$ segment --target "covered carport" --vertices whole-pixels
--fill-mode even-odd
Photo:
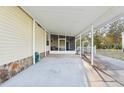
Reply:
[[[21,73],[4,83],[3,86],[23,86],[23,85],[27,86],[31,85],[32,86],[90,86],[90,82],[92,87],[96,84],[100,85],[99,84],[99,83],[104,86],[117,86],[115,85],[119,86],[123,84],[119,84],[115,81],[114,81],[107,77],[105,78],[109,79],[107,85],[100,79],[94,79],[95,76],[97,78],[98,75],[95,75],[96,72],[91,71],[92,69],[86,64],[84,64],[84,60],[80,59],[82,58],[82,39],[86,34],[90,33],[91,37],[90,52],[91,61],[90,63],[93,67],[94,63],[94,51],[93,36],[94,30],[100,27],[106,23],[110,21],[112,22],[116,20],[121,16],[123,16],[123,13],[124,7],[104,6],[99,7],[97,6],[76,6],[78,7],[70,6],[71,7],[63,6],[58,7],[52,6],[22,6],[18,7],[20,8],[28,15],[32,18],[32,41],[30,45],[32,44],[32,46],[30,50],[32,49],[33,63],[34,65],[30,67]],[[62,36],[74,37],[74,47],[73,51],[66,51],[65,46],[66,48],[66,43],[65,41],[64,50],[60,51],[58,48],[57,51],[52,51],[51,48],[51,34]],[[35,64],[36,62],[35,57],[36,59],[35,53],[38,51],[41,57],[39,64]],[[28,74],[31,74],[32,78],[31,82],[30,82]],[[59,44],[60,41],[58,40],[57,46],[61,46]],[[77,49],[79,54],[80,55],[74,55],[77,53]],[[87,78],[87,74],[88,72],[89,76]],[[87,81],[89,77],[91,80]],[[33,77],[33,73],[36,73]],[[23,78],[21,82],[20,78]],[[63,39],[66,41],[66,38]],[[64,79],[66,80],[64,83]],[[112,85],[110,84],[108,83],[112,83]],[[22,81],[25,81],[25,83],[23,82]],[[46,81],[49,80],[49,82]],[[76,42],[78,41],[79,43]],[[61,68],[56,68],[59,67]],[[98,81],[93,81],[96,80]]]
[[[82,39],[83,38],[88,34],[90,34],[90,39],[89,49],[90,53],[89,57],[91,66],[94,66],[94,62],[96,59],[94,55],[95,51],[94,39],[94,35],[95,31],[104,25],[108,23],[110,23],[114,22],[123,16],[124,12],[123,11],[124,7],[113,7],[115,6],[108,7],[110,6],[102,7],[96,7],[98,6],[92,7],[87,6],[85,7],[43,7],[39,9],[40,12],[35,11],[40,7],[38,7],[32,8],[34,7],[23,7],[25,10],[37,19],[37,17],[39,24],[42,20],[42,22],[46,27],[51,34],[60,35],[70,36],[74,36],[75,38],[75,53],[78,53],[82,58],[83,51],[84,53],[83,49],[85,50]],[[86,73],[90,73],[88,76],[88,78],[90,79],[86,80],[93,83],[89,83],[89,86],[123,86],[123,82],[122,84],[123,79],[119,80],[118,79],[118,78],[114,79],[110,77],[105,75],[102,73],[97,71],[98,76],[94,75],[96,71],[92,74],[93,73],[89,71],[89,69],[93,70],[95,69],[88,68],[86,64],[84,63],[86,68]],[[60,54],[58,53],[62,52],[62,54],[67,54],[67,51],[62,51],[58,52],[59,50],[54,53]],[[93,77],[98,77],[102,78],[102,80],[96,79],[91,78]],[[113,71],[110,73],[108,73],[114,77],[112,73],[114,73]],[[51,49],[51,47],[50,50],[49,50],[51,54],[53,53]],[[43,16],[41,17],[38,18],[38,15],[41,16],[39,15]],[[103,62],[102,64],[104,65],[107,64]],[[45,21],[46,18],[49,21]],[[121,72],[117,73],[115,74],[121,74],[119,73]],[[102,76],[105,78],[104,80],[102,77]],[[107,66],[109,67],[109,66],[111,63]],[[105,84],[102,82],[106,82]],[[51,41],[50,39],[50,43],[51,44]],[[85,62],[84,60],[82,61]],[[111,65],[114,66],[116,65]],[[77,42],[78,40],[78,44]],[[52,46],[50,45],[50,47]],[[105,59],[107,59],[106,57]],[[112,62],[114,62],[113,60]],[[70,55],[70,52],[69,53]]]
[[[70,7],[66,6],[67,7],[59,6],[60,7],[54,6],[50,7],[49,5],[48,7],[42,6],[43,7],[38,6],[34,7],[30,6],[24,6],[20,8],[24,9],[29,15],[31,15],[36,22],[37,20],[37,22],[48,30],[49,34],[61,35],[68,36],[74,36],[75,38],[75,42],[83,37],[87,34],[90,33],[95,33],[92,31],[94,31],[102,26],[108,22],[112,22],[116,21],[119,17],[123,16],[123,7],[117,6],[82,6],[84,7],[78,6],[77,7],[69,6]],[[49,37],[49,45],[50,43],[49,49],[50,53],[53,53],[51,49],[51,40]],[[92,39],[92,48],[93,46],[93,37]],[[76,50],[76,42],[75,44],[75,52]],[[68,51],[64,51],[65,54]],[[79,48],[83,45],[81,44],[79,45],[81,45]],[[79,43],[81,43],[80,41]],[[59,53],[58,51],[57,53]]]

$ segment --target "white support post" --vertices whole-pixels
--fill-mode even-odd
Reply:
[[[49,32],[49,53],[51,50],[51,34]]]
[[[94,60],[93,62],[94,58],[93,60],[94,54],[94,49],[93,51],[94,47],[94,42],[93,44],[94,40],[93,41],[94,34],[93,36],[94,28],[92,24],[91,27],[91,65],[94,65]]]
[[[82,52],[84,55],[84,42],[82,42]]]
[[[75,54],[76,52],[76,36],[75,38]]]
[[[122,32],[122,51],[124,54],[124,32]]]
[[[45,29],[45,58],[46,56],[46,45],[47,47],[46,43],[47,42],[46,39],[47,41],[46,37],[47,38],[46,34],[47,36],[46,32],[47,33]]]
[[[65,52],[66,50],[66,35],[65,37]]]
[[[80,58],[81,56],[82,51],[81,46],[81,33],[80,35]]]
[[[33,52],[32,50],[33,54],[33,64],[35,64],[35,20],[33,18],[33,28],[32,32],[33,36],[33,40],[32,45],[33,43],[32,47],[33,45]]]
[[[60,40],[59,39],[59,34],[58,37],[58,52],[59,50],[60,45],[59,47],[60,43],[59,45],[60,41],[59,43]]]

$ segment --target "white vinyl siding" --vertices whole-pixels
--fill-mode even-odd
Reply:
[[[24,12],[18,7],[14,6],[6,7],[1,6],[0,9],[0,65],[4,64],[17,60],[31,56],[32,56],[32,19]]]
[[[36,24],[35,37],[35,51],[41,53],[45,52],[45,32],[41,27]]]

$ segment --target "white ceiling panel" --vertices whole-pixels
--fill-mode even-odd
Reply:
[[[117,15],[118,13],[115,13],[111,11],[117,10],[118,7],[100,6],[68,6],[23,6],[22,8],[29,14],[37,21],[42,25],[43,25],[47,28],[48,32],[59,34],[71,35],[75,36],[74,35],[80,34],[79,33],[84,31],[89,25],[93,23],[97,25],[95,26],[99,25],[115,16],[115,14]],[[105,19],[104,17],[105,15]]]

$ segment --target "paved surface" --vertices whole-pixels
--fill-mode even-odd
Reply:
[[[77,55],[49,55],[49,56],[42,59],[41,62],[38,63],[28,68],[15,76],[9,80],[4,83],[0,85],[2,87],[83,87],[87,86],[92,87],[119,87],[122,86],[111,78],[104,74],[98,70],[98,72],[93,69],[88,63],[83,60],[83,63],[81,60],[79,56]],[[122,83],[124,83],[124,62],[120,60],[115,59],[100,55],[97,55],[95,59],[98,63],[101,69],[112,76],[116,79],[117,79]],[[102,75],[102,79],[101,77]]]
[[[87,79],[88,83],[89,81],[89,86],[96,87],[119,87],[124,85],[124,61],[123,61],[116,59],[105,56],[100,55],[96,54],[98,55],[95,55],[94,60],[94,64],[95,66],[111,76],[112,76],[112,78],[107,75],[103,73],[99,70],[97,68],[97,71],[86,62],[84,60],[85,73],[86,71]],[[87,58],[90,59],[90,57],[91,56],[87,55]],[[118,82],[117,82],[113,79],[116,79]],[[121,85],[118,83],[119,82],[121,83]]]
[[[100,63],[104,65],[104,68],[102,69],[106,69],[107,71],[107,69],[112,70],[124,70],[124,61],[122,60],[117,59],[105,56],[98,54],[96,56],[95,54],[96,61]],[[98,60],[99,61],[97,61],[97,60]]]
[[[49,55],[49,56],[42,59],[41,62],[38,63],[28,68],[15,76],[9,80],[2,84],[1,83],[1,87],[43,87],[41,86],[46,87],[80,87],[87,86],[87,81],[84,69],[83,64],[79,56],[77,55]]]
[[[123,87],[121,85],[114,81],[114,80],[103,73],[102,73],[98,70],[97,69],[98,72],[95,71],[89,64],[90,63],[84,62],[85,70],[87,78],[88,86],[91,87]],[[102,78],[100,76],[101,74]],[[98,73],[99,71],[99,75]]]
[[[102,68],[105,72],[109,74],[113,77],[124,85],[124,61],[118,59],[112,58],[105,56],[100,55],[96,55],[96,56],[99,61],[100,62],[105,66]]]

